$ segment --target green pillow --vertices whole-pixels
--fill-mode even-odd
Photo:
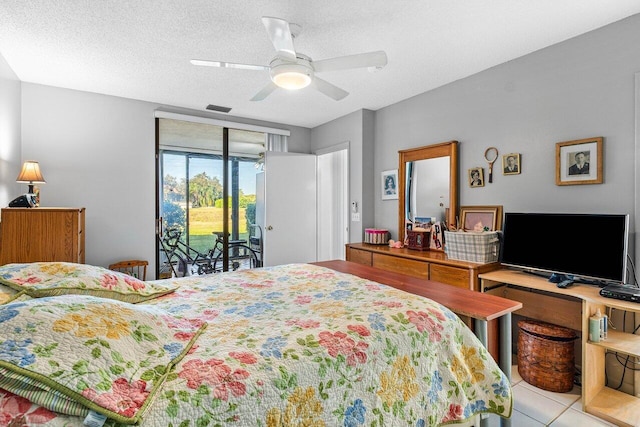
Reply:
[[[92,411],[121,423],[139,423],[165,380],[178,377],[172,369],[187,353],[206,326],[205,321],[179,319],[155,306],[135,305],[115,300],[79,295],[63,295],[0,305],[0,329],[4,331],[0,337],[0,388],[21,396],[50,410],[70,415],[87,416]]]
[[[135,303],[155,298],[172,292],[176,289],[177,285],[161,281],[145,282],[127,274],[110,270],[103,267],[81,264],[62,262],[36,262],[34,263],[16,263],[0,266],[0,282],[18,291],[23,291],[28,295],[35,298],[71,294],[91,295],[106,298]]]

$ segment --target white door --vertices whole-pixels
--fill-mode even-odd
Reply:
[[[264,266],[269,266],[300,262],[316,262],[316,155],[278,152],[265,152],[264,192],[263,261]]]

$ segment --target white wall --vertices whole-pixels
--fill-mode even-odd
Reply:
[[[21,184],[17,184],[15,180],[19,173],[22,164],[21,160],[21,83],[2,55],[0,55],[0,206],[5,208],[11,200],[21,194],[26,193],[27,187]]]
[[[33,84],[22,83],[22,157],[38,160],[47,183],[41,186],[41,206],[86,207],[86,263],[105,266],[118,259],[139,258],[150,260],[150,278],[155,277],[155,208],[156,202],[155,165],[155,129],[154,112],[160,105],[135,100]],[[310,148],[310,133],[308,129],[248,120],[242,122],[292,130],[289,145],[290,151],[308,153]],[[174,111],[230,120],[241,120],[230,116],[209,114],[174,109]]]

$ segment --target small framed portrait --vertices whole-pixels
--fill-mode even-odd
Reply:
[[[468,179],[470,187],[484,187],[484,175],[482,167],[477,167],[468,169]]]
[[[603,137],[595,137],[579,140],[562,142],[556,143],[556,185],[602,184],[603,180]]]
[[[520,153],[510,153],[502,156],[503,175],[511,175],[520,174],[521,170],[520,157]]]
[[[391,170],[383,171],[381,175],[381,179],[382,199],[385,200],[398,199],[398,173],[397,169],[395,170]]]
[[[496,205],[494,206],[460,206],[460,228],[466,231],[500,231],[502,227],[503,205]]]

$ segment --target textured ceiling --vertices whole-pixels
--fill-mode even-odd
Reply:
[[[231,115],[308,127],[314,127],[362,108],[375,110],[640,12],[640,0],[318,0],[263,1],[225,0],[1,0],[0,5],[0,52],[21,81],[112,95],[203,111],[208,104],[232,107]],[[309,87],[294,93],[280,89],[261,102],[248,100],[269,82],[269,72],[192,66],[188,61],[193,58],[267,65],[275,53],[261,20],[262,16],[279,17],[302,26],[302,32],[295,40],[296,50],[317,60],[378,50],[386,51],[389,65],[374,74],[366,69],[326,72],[319,76],[351,93],[344,99],[336,102]]]

